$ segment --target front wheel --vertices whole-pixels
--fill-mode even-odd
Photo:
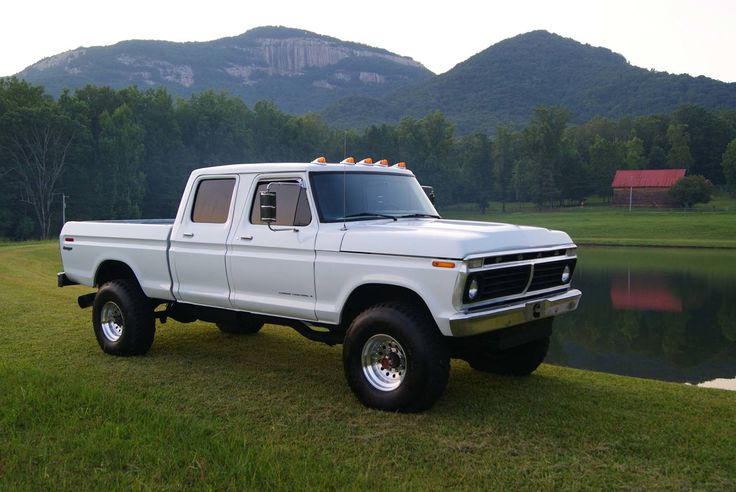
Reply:
[[[155,320],[153,316],[153,307],[150,301],[135,282],[128,280],[115,280],[106,283],[99,288],[93,306],[93,329],[98,343],[103,351],[109,354],[121,356],[141,355],[147,353],[153,343],[155,332]]]
[[[385,303],[370,307],[355,318],[347,331],[343,346],[343,364],[348,383],[359,400],[368,407],[389,411],[416,412],[424,410],[432,406],[444,391],[449,377],[449,353],[445,341],[430,318],[414,306],[401,303]]]

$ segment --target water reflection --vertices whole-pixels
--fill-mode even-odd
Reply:
[[[668,276],[663,274],[632,274],[627,266],[627,273],[625,277],[618,274],[613,274],[611,283],[610,294],[612,306],[614,310],[682,312],[682,300],[674,294],[668,283]]]
[[[577,313],[560,317],[555,323],[555,332],[547,361],[556,364],[632,376],[698,384],[719,379],[736,379],[736,252],[692,250],[610,248],[581,248],[573,285],[583,290],[583,299]]]

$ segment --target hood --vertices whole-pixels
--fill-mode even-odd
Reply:
[[[348,230],[344,236],[340,250],[346,252],[365,253],[457,259],[462,259],[470,255],[536,248],[552,247],[571,244],[571,238],[564,232],[535,227],[498,223],[433,219],[400,219],[396,221],[369,221],[348,223]]]

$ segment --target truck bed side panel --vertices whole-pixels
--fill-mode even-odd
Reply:
[[[171,290],[172,282],[169,269],[167,255],[171,225],[164,223],[97,222],[68,222],[64,227],[60,236],[62,260],[65,272],[70,279],[84,285],[93,286],[97,270],[102,263],[109,260],[119,261],[129,266],[135,274],[143,290],[148,297],[160,299],[173,300]]]

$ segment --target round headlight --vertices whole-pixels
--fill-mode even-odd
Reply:
[[[565,266],[565,267],[562,273],[561,278],[562,283],[565,284],[569,282],[570,280],[570,270],[569,266]]]
[[[474,300],[477,296],[479,291],[478,287],[478,283],[476,279],[473,279],[470,284],[468,288],[467,296],[470,301]]]

